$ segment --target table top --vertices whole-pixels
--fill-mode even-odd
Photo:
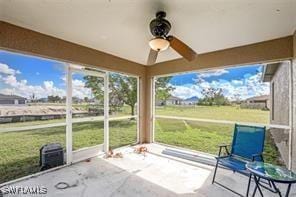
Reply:
[[[250,162],[246,164],[246,168],[252,173],[255,175],[265,179],[277,182],[284,183],[296,183],[296,174],[289,170],[283,167],[267,163],[254,161],[256,162]]]

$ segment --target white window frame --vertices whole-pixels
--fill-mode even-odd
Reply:
[[[131,77],[135,77],[137,80],[137,100],[136,113],[133,117],[131,115],[119,117],[115,117],[109,118],[109,78],[110,72],[106,71],[101,71],[89,70],[84,67],[70,64],[67,64],[66,69],[65,75],[66,79],[66,118],[65,122],[58,123],[52,124],[39,125],[19,127],[13,127],[5,128],[1,130],[2,132],[17,131],[22,131],[30,129],[51,128],[51,127],[66,126],[66,137],[65,156],[67,165],[96,156],[99,153],[108,152],[110,147],[109,142],[109,122],[112,120],[123,120],[131,118],[135,118],[137,122],[136,131],[136,140],[135,144],[138,144],[140,141],[140,126],[139,122],[140,112],[140,80],[139,76],[122,74]],[[104,139],[104,143],[96,145],[92,147],[84,147],[80,149],[73,151],[73,123],[77,123],[90,120],[78,121],[72,118],[72,98],[73,88],[72,84],[73,80],[72,74],[80,73],[104,78]]]
[[[110,72],[98,72],[90,70],[86,70],[84,67],[68,65],[66,75],[67,91],[67,98],[66,103],[67,107],[66,120],[66,152],[67,164],[70,164],[96,156],[101,152],[108,153],[110,148],[109,129],[110,131],[109,122],[112,120],[122,120],[132,118],[136,118],[137,122],[137,126],[136,135],[137,135],[135,144],[138,144],[140,140],[139,139],[140,128],[139,119],[139,100],[140,96],[139,81],[139,76],[127,75],[128,76],[137,78],[137,102],[136,115],[132,116],[115,117],[111,118],[109,116],[109,78]],[[76,122],[76,121],[72,119],[72,74],[75,73],[85,74],[89,75],[104,78],[104,140],[103,144],[101,144],[91,147],[85,147],[81,149],[73,151],[73,137],[72,124]]]
[[[140,114],[140,105],[139,107],[140,101],[140,79],[137,75],[136,79],[137,77],[137,106],[136,111],[137,115],[136,113],[137,127],[137,135],[136,144],[140,143],[140,123],[139,125],[140,118],[139,120]]]
[[[288,163],[287,167],[291,170],[292,168],[293,136],[292,130],[294,126],[293,123],[293,110],[294,106],[293,100],[294,100],[293,96],[294,92],[293,85],[294,81],[293,80],[293,64],[290,60],[289,69],[289,106],[290,104],[289,111],[289,125],[266,124],[261,124],[245,122],[230,121],[226,121],[227,123],[225,124],[235,124],[235,123],[247,125],[264,126],[267,128],[273,128],[284,129],[289,130],[288,155]],[[156,106],[155,103],[156,98],[155,97],[156,93],[155,86],[155,80],[160,77],[173,76],[181,74],[192,73],[197,72],[209,71],[219,69],[217,68],[213,69],[208,69],[194,70],[186,72],[170,73],[171,74],[160,75],[154,76],[152,82],[153,80],[152,87],[152,98],[151,102],[152,108],[152,116],[151,114],[152,121],[151,125],[152,127],[151,132],[152,130],[151,139],[152,139],[154,143],[159,143],[154,141],[155,133],[155,124],[156,118],[174,119],[181,120],[200,121],[217,123],[222,122],[220,123],[225,123],[225,121],[215,121],[193,118],[181,117],[177,117],[157,115],[155,113]],[[232,66],[231,68],[244,67],[242,66]],[[271,86],[273,84],[270,84],[270,88]]]
[[[72,107],[71,109],[72,103],[72,74],[71,67],[69,66],[67,66],[66,75],[66,158],[67,164],[71,164],[73,160],[72,155],[73,155],[72,142]]]
[[[65,134],[66,138],[66,144],[65,149],[66,165],[61,166],[54,169],[50,169],[46,171],[42,172],[34,173],[30,175],[17,179],[4,183],[13,183],[22,180],[27,179],[34,176],[43,174],[49,171],[55,170],[72,164],[73,163],[90,158],[98,154],[98,148],[103,151],[107,151],[109,148],[109,120],[122,120],[130,118],[136,118],[137,122],[137,139],[136,143],[139,143],[139,133],[140,129],[139,118],[139,108],[140,97],[139,76],[127,74],[116,72],[117,73],[137,78],[137,114],[134,116],[128,116],[109,118],[109,99],[109,72],[102,70],[95,70],[90,68],[92,67],[87,67],[65,63],[66,70],[65,74],[66,80],[65,79],[66,87],[66,118],[65,122],[50,124],[16,127],[10,127],[1,129],[1,132],[19,131],[23,131],[31,129],[38,129],[55,127],[66,126],[66,132]],[[93,76],[102,77],[104,78],[104,144],[99,145],[94,148],[95,152],[88,152],[89,147],[83,148],[77,151],[73,151],[73,141],[72,124],[80,122],[82,121],[72,120],[72,74],[73,72],[77,73],[81,73]],[[33,57],[39,58],[41,57],[34,56]],[[51,59],[45,58],[47,60]],[[93,155],[88,155],[90,153]]]
[[[84,67],[69,65],[67,66],[66,79],[67,87],[66,92],[67,90],[66,105],[66,158],[67,164],[70,164],[96,156],[103,151],[108,153],[109,147],[109,104],[108,106],[109,98],[109,93],[108,95],[109,90],[108,85],[109,87],[109,73],[98,72],[90,70],[86,70]],[[92,76],[100,77],[104,79],[104,140],[103,144],[99,144],[91,147],[84,147],[80,149],[73,151],[73,130],[72,125],[77,121],[73,121],[72,116],[72,93],[73,89],[72,84],[73,77],[71,76],[75,73],[84,74]]]

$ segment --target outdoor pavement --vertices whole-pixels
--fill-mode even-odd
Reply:
[[[134,147],[128,147],[117,150],[123,153],[123,158],[110,158],[106,159],[101,157],[93,158],[89,162],[85,161],[38,176],[12,184],[15,186],[43,186],[47,188],[47,194],[42,196],[88,197],[101,196],[105,197],[110,196],[125,196],[129,197],[134,196],[148,197],[159,196],[184,196],[231,197],[236,195],[215,184],[211,185],[213,170],[213,166],[199,163],[169,156],[161,154],[162,145],[152,145],[145,146],[153,153],[140,154],[134,153]],[[220,168],[217,175],[217,180],[221,182],[244,195],[246,191],[247,181],[247,177]],[[60,182],[64,182],[72,186],[66,189],[58,189],[54,186]],[[293,187],[290,196],[296,196],[296,187]],[[265,192],[265,196],[276,196],[269,193]]]

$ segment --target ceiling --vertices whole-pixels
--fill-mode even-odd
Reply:
[[[4,21],[24,27],[82,45],[112,54],[142,64],[146,64],[149,51],[148,42],[152,37],[149,31],[148,24],[158,10],[163,10],[167,12],[167,18],[172,24],[171,33],[186,43],[198,53],[204,53],[229,48],[291,35],[296,29],[296,0],[183,0],[82,0],[0,0],[0,19]],[[178,54],[171,49],[160,53],[158,62],[181,58]]]

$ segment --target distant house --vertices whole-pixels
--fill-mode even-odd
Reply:
[[[14,95],[8,95],[0,94],[0,105],[15,105],[26,104],[26,98],[20,96]]]
[[[188,98],[182,101],[182,104],[185,105],[196,105],[197,104],[199,99],[197,98],[199,97],[194,96],[189,98]]]
[[[173,105],[181,105],[184,100],[180,98],[174,96],[170,96],[167,100],[163,101],[165,100],[156,100],[155,103],[156,106]]]
[[[166,105],[181,105],[183,101],[183,99],[173,96],[170,96],[166,101]]]
[[[268,95],[260,95],[262,96],[257,96],[246,99],[245,104],[246,102],[246,104],[249,108],[264,109],[270,109],[270,96]]]

